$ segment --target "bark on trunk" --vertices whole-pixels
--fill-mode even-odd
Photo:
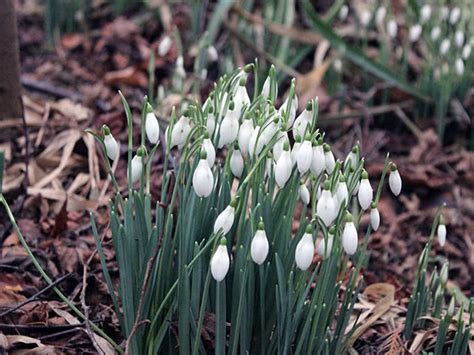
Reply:
[[[0,0],[0,119],[22,117],[21,92],[20,75],[19,52],[16,17],[15,14],[14,0]]]

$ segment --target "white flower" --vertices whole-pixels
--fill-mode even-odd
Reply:
[[[159,137],[159,129],[160,131],[158,120],[153,111],[151,105],[147,104],[147,109],[148,111],[145,118],[145,130],[147,137],[150,142],[150,143],[154,144],[158,143]]]
[[[250,138],[249,143],[248,153],[253,156],[255,154],[257,157],[263,149],[266,143],[263,136],[262,137],[261,127],[257,125],[254,129]]]
[[[234,97],[234,102],[235,106],[234,110],[236,115],[238,119],[242,113],[242,109],[246,106],[250,106],[250,99],[245,86],[246,81],[244,77],[243,76],[240,80],[239,84],[236,89]]]
[[[171,48],[172,44],[172,40],[170,36],[167,35],[163,37],[163,38],[160,42],[158,48],[158,54],[161,58],[162,57],[166,56]]]
[[[235,141],[238,137],[239,125],[238,117],[233,109],[235,108],[233,102],[231,102],[228,110],[220,125],[219,135],[219,139],[218,148],[222,148],[223,146],[231,143]]]
[[[319,216],[327,227],[331,225],[337,216],[338,210],[337,212],[337,207],[336,202],[331,193],[329,189],[329,181],[326,181],[321,195],[317,202],[316,211],[317,216]]]
[[[461,15],[461,11],[459,7],[455,6],[451,11],[449,19],[450,24],[454,25],[455,24],[459,21]]]
[[[132,159],[131,164],[131,175],[132,183],[139,180],[142,174],[143,168],[143,157],[140,155],[138,155],[139,152],[137,150],[137,154]]]
[[[252,240],[251,245],[251,258],[256,264],[261,265],[265,260],[268,254],[269,250],[269,243],[264,229],[263,222],[260,222],[257,230]]]
[[[308,205],[310,201],[310,193],[308,188],[305,183],[301,183],[299,187],[299,197],[302,202],[306,205]]]
[[[297,153],[296,154],[297,162],[297,166],[300,173],[302,174],[306,173],[309,169],[311,165],[312,159],[312,144],[310,139],[310,135],[308,133],[308,135],[301,145]]]
[[[395,19],[390,19],[387,23],[387,31],[388,35],[392,38],[394,38],[397,36],[398,28],[397,21],[396,23]]]
[[[400,194],[402,187],[402,180],[396,165],[393,162],[390,167],[389,186],[392,192],[396,197]]]
[[[312,237],[312,228],[309,224],[300,241],[298,243],[296,247],[295,254],[295,260],[297,267],[303,271],[307,270],[311,264],[314,256],[314,248],[315,250],[314,243]]]
[[[420,24],[416,24],[410,28],[409,31],[409,40],[412,42],[417,42],[420,37],[422,32],[422,28]]]
[[[459,76],[463,76],[464,72],[464,63],[462,59],[461,58],[457,58],[455,62],[455,70],[457,75]]]
[[[440,47],[440,54],[444,56],[445,55],[448,53],[450,46],[450,40],[446,38],[441,42]]]
[[[349,7],[346,5],[344,5],[340,8],[339,13],[339,18],[342,22],[343,21],[347,18],[349,11]]]
[[[465,38],[464,37],[464,33],[461,31],[459,30],[455,32],[455,43],[458,48],[461,48],[463,46]]]
[[[334,233],[333,228],[331,228],[328,234],[327,241],[327,248],[326,245],[326,241],[323,237],[320,241],[317,247],[317,251],[318,255],[323,256],[321,257],[328,258],[330,255],[333,247],[334,237]]]
[[[244,161],[241,153],[239,149],[234,149],[230,158],[230,167],[233,175],[236,177],[240,178],[242,174],[244,166]]]
[[[239,148],[243,155],[246,156],[248,151],[249,151],[249,144],[254,130],[253,121],[248,117],[245,118],[243,122],[239,129],[238,138],[238,142]]]
[[[291,106],[288,113],[287,127],[291,127],[292,126],[294,121],[295,121],[296,113],[298,106],[298,99],[295,93],[292,100],[291,105]],[[287,110],[288,103],[289,97],[287,97],[285,101],[281,106],[278,111],[280,117],[284,117]]]
[[[175,146],[182,147],[186,141],[187,138],[191,129],[189,118],[185,116],[181,116],[180,118],[175,124],[172,130],[171,135],[171,147]]]
[[[287,132],[285,130],[281,130],[279,134],[278,138],[273,148],[273,155],[276,161],[277,160],[279,159],[283,150],[285,143],[289,144],[289,140]]]
[[[358,145],[355,145],[347,156],[344,163],[344,168],[347,170],[350,166],[353,170],[354,169],[357,167],[358,163],[358,155],[359,149]]]
[[[338,208],[338,209],[342,206],[346,207],[348,205],[349,199],[349,195],[347,186],[346,181],[343,175],[341,175],[338,182],[336,189],[335,196],[337,202]]]
[[[312,173],[316,176],[318,176],[325,170],[326,166],[324,150],[323,146],[320,143],[312,148],[313,150],[311,168]]]
[[[216,49],[213,45],[209,45],[207,49],[207,53],[208,59],[210,62],[214,62],[218,60],[218,53]]]
[[[432,41],[435,41],[440,37],[441,33],[441,28],[438,26],[436,26],[432,28],[430,36]]]
[[[370,219],[370,223],[374,231],[377,231],[380,225],[380,215],[376,204],[374,202],[371,204]]]
[[[470,57],[472,49],[471,45],[470,44],[466,44],[463,49],[462,52],[462,57],[465,61],[466,60]]]
[[[211,140],[209,139],[207,135],[205,135],[205,137],[203,141],[202,146],[206,152],[207,158],[206,157],[209,166],[211,169],[214,164],[215,162],[215,155],[216,157],[215,149],[213,145]]]
[[[219,215],[216,219],[215,223],[214,224],[214,230],[213,228],[214,233],[218,233],[220,231],[224,234],[228,233],[232,227],[234,221],[236,201],[234,199]]]
[[[265,161],[265,177],[267,177],[271,176],[272,169],[274,164],[274,161],[272,157],[270,152],[269,152],[267,157]]]
[[[342,62],[340,58],[336,58],[333,63],[333,65],[335,72],[340,73],[342,72],[342,68],[343,66]]]
[[[335,167],[335,159],[333,154],[328,144],[324,144],[323,149],[324,147],[325,166],[326,172],[331,175]]]
[[[270,76],[267,76],[267,77],[263,85],[262,90],[262,94],[264,97],[268,97],[270,93]]]
[[[383,6],[381,6],[377,9],[375,17],[375,21],[377,25],[381,25],[383,22],[387,13],[387,9]]]
[[[182,56],[178,56],[176,61],[175,72],[177,76],[181,78],[185,78],[186,77],[186,73],[184,67],[183,58]]]
[[[204,149],[201,153],[200,160],[193,174],[192,182],[195,193],[200,197],[208,197],[211,193],[213,189],[214,185],[214,178],[208,162],[206,158],[207,155]]]
[[[294,165],[298,162],[297,161],[298,152],[300,148],[302,143],[301,138],[298,134],[295,139],[295,142],[292,148],[291,153],[291,157],[293,165]]]
[[[111,133],[110,134],[110,130],[105,124],[102,129],[104,136],[104,144],[106,149],[106,153],[108,157],[112,160],[116,160],[118,158],[119,154],[119,147],[117,142]]]
[[[439,226],[438,224],[437,232],[438,240],[441,247],[443,247],[445,243],[446,239],[447,229],[446,231],[446,226],[445,224],[440,222]]]
[[[446,6],[442,6],[440,12],[440,16],[442,20],[446,20],[448,18],[449,14],[449,8]]]
[[[367,172],[365,170],[362,172],[360,184],[358,191],[358,197],[359,203],[361,207],[363,210],[367,210],[369,207],[372,201],[373,197],[373,190],[371,186],[369,181]]]
[[[358,237],[357,230],[353,222],[352,216],[348,211],[345,217],[346,221],[343,232],[342,239],[342,243],[344,250],[348,255],[352,255],[356,252],[358,244]]]
[[[206,122],[206,128],[209,134],[209,136],[212,136],[214,132],[216,125],[216,120],[215,116],[212,111],[209,111]]]
[[[307,126],[311,123],[312,117],[312,103],[310,102],[305,109],[295,120],[293,127],[293,131],[295,135],[299,135],[301,137],[305,137],[306,131]]]
[[[226,276],[229,269],[230,263],[230,259],[227,250],[226,243],[226,239],[222,238],[220,243],[210,261],[211,273],[214,279],[218,282],[222,281]]]
[[[293,163],[292,162],[288,144],[284,144],[284,149],[281,155],[276,164],[275,171],[275,178],[276,182],[280,188],[283,188],[286,183],[290,177],[292,172]]]
[[[364,10],[360,15],[360,23],[361,23],[363,27],[367,27],[370,22],[372,16],[371,15],[370,11],[366,10]]]
[[[420,11],[420,19],[422,24],[426,23],[431,17],[431,14],[432,10],[430,5],[428,4],[424,4]]]

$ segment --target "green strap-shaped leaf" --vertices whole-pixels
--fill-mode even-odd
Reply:
[[[4,164],[4,151],[0,151],[0,195],[2,192],[3,182]]]

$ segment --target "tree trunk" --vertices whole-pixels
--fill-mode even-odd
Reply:
[[[11,118],[17,118],[22,116],[21,92],[20,75],[19,52],[17,26],[15,13],[14,0],[0,0],[0,119]]]

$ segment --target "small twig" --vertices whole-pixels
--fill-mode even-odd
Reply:
[[[4,317],[9,314],[17,310],[27,304],[32,302],[39,296],[46,292],[60,283],[71,275],[71,273],[69,273],[59,278],[51,284],[36,293],[24,301],[11,308],[4,312],[0,314],[0,317]]]
[[[419,141],[423,141],[423,134],[419,128],[412,122],[400,107],[396,107],[395,109],[395,113],[410,131],[416,136]]]

